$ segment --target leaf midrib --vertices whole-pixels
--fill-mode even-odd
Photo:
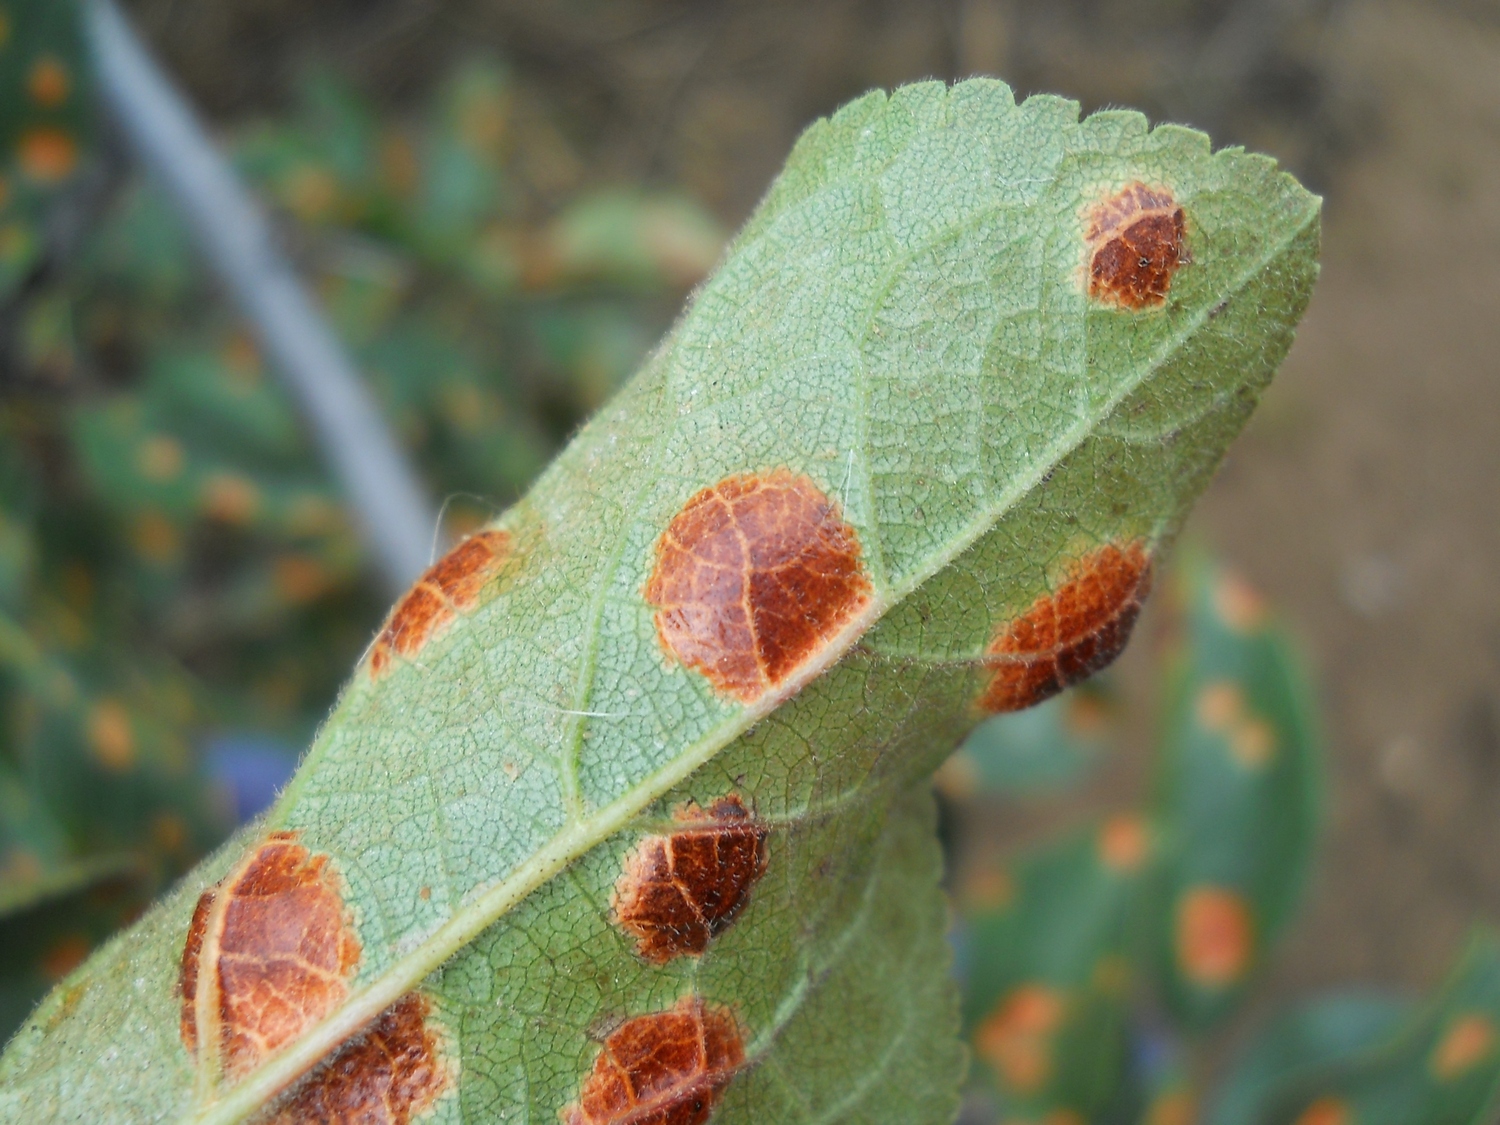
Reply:
[[[983,506],[944,551],[934,552],[926,566],[914,570],[884,597],[877,590],[862,613],[850,621],[819,655],[783,685],[710,730],[675,759],[587,819],[573,821],[500,882],[470,895],[470,900],[435,931],[308,1032],[246,1076],[221,1099],[206,1106],[193,1106],[180,1120],[183,1125],[231,1125],[265,1105],[466,946],[482,932],[584,854],[628,826],[640,812],[710,761],[719,751],[837,663],[885,613],[947,567],[1028,494],[1184,344],[1202,330],[1214,305],[1208,304],[1142,369],[1140,378],[1123,382],[1096,417],[1082,418],[1050,445],[1050,456],[1032,458],[1031,468],[989,505]],[[1226,296],[1237,294],[1287,252],[1318,215],[1314,204],[1288,234],[1224,288]]]

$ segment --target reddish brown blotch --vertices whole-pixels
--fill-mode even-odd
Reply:
[[[627,858],[611,900],[612,911],[618,924],[635,937],[639,954],[650,962],[663,963],[681,954],[701,955],[712,938],[724,930],[742,910],[755,883],[765,873],[767,828],[753,817],[736,795],[715,800],[706,813],[694,803],[676,813],[682,827],[668,835],[645,836]]]
[[[731,1012],[709,1006],[697,997],[685,997],[669,1010],[630,1019],[608,1036],[583,1083],[578,1100],[564,1112],[564,1125],[702,1125],[709,1120],[721,1093],[745,1060],[743,1037]]]
[[[378,677],[390,668],[394,653],[409,658],[415,656],[436,633],[460,615],[471,611],[477,606],[480,590],[499,570],[511,554],[511,538],[507,532],[495,530],[480,532],[466,539],[425,572],[396,605],[371,650],[369,665],[372,676]]]
[[[656,608],[655,621],[662,647],[679,661],[703,674],[716,689],[747,703],[780,684],[833,639],[868,603],[872,588],[862,568],[857,534],[841,517],[837,507],[809,478],[779,468],[767,474],[733,475],[691,497],[657,542],[655,566],[643,597]]]
[[[229,876],[201,894],[192,917],[180,964],[181,1036],[189,1051],[201,1057],[208,1049],[217,1054],[222,1074],[233,1081],[342,1004],[361,953],[338,878],[325,855],[311,854],[293,832],[275,832],[253,850]]]
[[[1152,582],[1152,560],[1143,541],[1109,543],[1080,558],[1068,569],[1063,583],[1053,592],[1039,597],[1025,614],[1001,626],[988,648],[985,662],[993,671],[989,684],[980,697],[978,706],[989,712],[1008,712],[1036,705],[1104,668],[1124,650]]]
[[[361,1125],[404,1125],[431,1106],[452,1082],[441,1057],[438,1038],[428,1023],[429,1003],[421,994],[412,991],[385,1011],[368,1029],[345,1044],[273,1107],[265,1125],[294,1125],[307,1122],[357,1122]]]
[[[1185,244],[1185,216],[1170,190],[1136,181],[1096,204],[1088,215],[1085,239],[1089,251],[1088,292],[1090,298],[1131,311],[1164,304],[1176,269],[1190,260]]]

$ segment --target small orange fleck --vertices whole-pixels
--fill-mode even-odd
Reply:
[[[90,749],[97,762],[107,770],[117,773],[127,770],[134,764],[136,743],[129,713],[119,701],[112,699],[102,699],[92,707],[87,722],[87,736]]]
[[[1043,1125],[1087,1125],[1087,1120],[1079,1111],[1069,1108],[1061,1108],[1050,1111],[1043,1119]]]
[[[465,614],[477,607],[481,590],[496,574],[511,554],[511,539],[507,532],[497,530],[480,532],[463,541],[424,573],[396,605],[371,649],[370,668],[372,677],[378,677],[390,668],[394,653],[409,658],[414,657],[434,635],[461,614]]]
[[[74,138],[62,129],[51,126],[35,126],[22,133],[17,143],[17,158],[22,171],[35,182],[46,185],[59,183],[72,174],[79,160],[79,148]]]
[[[1124,544],[1109,543],[1076,560],[1056,592],[1039,597],[1025,614],[1002,626],[989,646],[986,663],[994,672],[978,703],[985,712],[1005,712],[1023,709],[1043,701],[1104,668],[1123,651],[1151,585],[1152,559],[1141,541]]]
[[[165,483],[179,475],[185,463],[185,456],[181,444],[173,438],[162,435],[155,435],[142,442],[137,453],[137,465],[141,475],[152,482]]]
[[[255,484],[245,477],[234,473],[216,473],[207,479],[202,487],[201,500],[204,512],[208,517],[228,524],[241,525],[248,523],[253,517],[260,504],[260,493]]]
[[[1295,1120],[1293,1125],[1353,1125],[1354,1116],[1349,1106],[1343,1100],[1332,1097],[1323,1097],[1309,1104]]]
[[[170,854],[179,852],[188,841],[188,827],[182,818],[175,813],[162,812],[152,819],[150,830],[152,842],[159,851]]]
[[[1203,988],[1225,988],[1241,979],[1250,966],[1254,944],[1253,924],[1250,908],[1242,895],[1230,889],[1213,886],[1198,886],[1186,892],[1179,901],[1177,911],[1176,950],[1180,970],[1185,978]]]
[[[339,185],[337,179],[330,170],[314,165],[303,165],[292,170],[283,182],[281,194],[288,208],[299,218],[305,221],[315,222],[329,217],[338,203],[339,195]]]
[[[964,883],[964,900],[974,910],[998,910],[1009,906],[1014,900],[1016,892],[1015,882],[1009,871],[1000,866],[985,866],[974,872]]]
[[[361,953],[339,882],[326,855],[314,855],[299,843],[295,832],[275,832],[251,852],[225,879],[199,896],[184,945],[179,974],[182,1040],[192,1053],[212,1044],[227,1078],[237,1079],[342,1003]]]
[[[1222,621],[1232,630],[1239,633],[1249,633],[1258,629],[1264,624],[1267,612],[1264,600],[1248,583],[1230,571],[1218,575],[1213,583],[1212,600],[1215,610]]]
[[[71,91],[71,81],[66,67],[55,56],[44,56],[34,64],[27,77],[27,91],[32,100],[44,109],[56,109],[66,101]]]
[[[635,937],[639,954],[650,962],[663,963],[683,954],[702,955],[710,940],[729,926],[748,902],[751,889],[765,872],[767,829],[755,820],[736,795],[716,800],[706,812],[693,803],[676,815],[683,827],[669,835],[646,835],[629,855],[612,896],[611,907],[615,922]]]
[[[68,975],[86,959],[92,947],[92,943],[83,935],[74,934],[63,937],[52,946],[43,957],[40,966],[43,975],[52,981],[57,981]]]
[[[1491,1054],[1496,1046],[1497,1036],[1495,1025],[1486,1015],[1479,1013],[1468,1013],[1453,1019],[1432,1053],[1429,1066],[1432,1072],[1440,1081],[1450,1081],[1462,1075]]]
[[[419,186],[421,174],[421,163],[410,138],[399,132],[391,132],[383,139],[379,151],[379,162],[382,175],[393,194],[402,198],[410,198]]]
[[[1053,1072],[1053,1037],[1063,1020],[1066,1010],[1064,998],[1056,991],[1040,983],[1028,983],[1017,987],[1003,998],[995,1010],[980,1024],[975,1033],[975,1052],[991,1065],[1006,1084],[1022,1095],[1036,1094],[1050,1079]]]
[[[130,531],[130,541],[140,557],[161,566],[176,561],[181,552],[181,539],[177,534],[177,529],[166,516],[153,508],[141,514]]]
[[[1137,871],[1149,853],[1151,845],[1149,830],[1143,818],[1135,814],[1120,814],[1107,819],[1100,829],[1098,846],[1100,858],[1105,866],[1119,873],[1128,874]]]
[[[1259,718],[1247,718],[1230,733],[1229,744],[1232,755],[1244,768],[1255,770],[1263,767],[1273,758],[1276,747],[1276,736],[1270,724]]]
[[[1124,993],[1131,980],[1131,968],[1129,960],[1120,954],[1106,954],[1100,958],[1094,967],[1091,978],[1093,986],[1105,994],[1118,996]]]
[[[860,548],[854,529],[842,520],[835,504],[808,479],[780,468],[768,474],[735,475],[693,495],[657,541],[655,566],[643,596],[656,609],[655,620],[662,647],[683,664],[703,674],[716,689],[746,704],[784,682],[825,647],[868,604],[871,588],[860,563]]]
[[[1175,1089],[1161,1095],[1152,1101],[1145,1116],[1144,1125],[1193,1125],[1196,1115],[1197,1105],[1190,1091],[1183,1089]]]
[[[745,1061],[743,1038],[734,1018],[727,1010],[710,1007],[697,997],[685,997],[671,1010],[632,1018],[608,1036],[583,1083],[578,1100],[563,1113],[565,1125],[706,1125],[725,1087]]]
[[[420,899],[425,902],[430,900],[432,892],[431,887],[427,885],[423,885],[419,890],[418,894]]]
[[[1089,214],[1085,236],[1089,254],[1088,291],[1090,298],[1124,309],[1137,310],[1164,304],[1175,271],[1190,260],[1185,248],[1185,214],[1168,189],[1135,182],[1097,204]]]
[[[1208,730],[1220,733],[1228,733],[1237,724],[1246,708],[1242,690],[1232,681],[1216,681],[1205,686],[1199,693],[1196,703],[1196,713],[1199,723]]]
[[[272,563],[273,580],[279,594],[287,601],[294,604],[306,604],[314,601],[328,591],[332,585],[331,575],[317,559],[303,554],[288,553],[278,556]]]
[[[302,1125],[309,1122],[358,1123],[362,1125],[405,1125],[426,1111],[452,1085],[452,1078],[441,1057],[439,1039],[429,1024],[430,1004],[421,994],[412,991],[387,1009],[368,1029],[352,1037],[278,1103],[265,1120],[266,1125]]]

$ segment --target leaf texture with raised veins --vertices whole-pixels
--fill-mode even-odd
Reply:
[[[962,1068],[926,777],[978,718],[1002,666],[1037,699],[1079,678],[1118,651],[1161,551],[1284,355],[1316,274],[1319,203],[1265,158],[1211,149],[1204,135],[1113,110],[1080,120],[1075,103],[1040,95],[1017,105],[1004,83],[975,81],[870,94],[810,128],[722,264],[645,367],[490,532],[482,581],[437,571],[399,607],[276,806],[45,1001],[0,1062],[4,1118],[224,1122],[311,1113],[309,1083],[371,1083],[369,1058],[386,1060],[380,1120],[576,1122],[943,1122],[953,1118]],[[338,887],[359,957],[348,978],[318,978],[324,1007],[287,1037],[229,1051],[215,1033],[216,994],[196,986],[197,1050],[186,1047],[179,973],[192,926],[207,964],[227,965],[245,886],[272,887],[246,864],[269,839],[305,849],[319,888]],[[643,842],[722,827],[732,796],[755,826],[765,868],[700,952],[652,960],[616,916],[622,871],[676,872],[696,852]],[[649,1027],[666,1028],[648,1081],[632,1062]],[[396,1016],[421,1022],[420,1050],[399,1054]],[[1138,560],[1124,587],[1100,560]],[[417,1093],[395,1096],[397,1071]]]

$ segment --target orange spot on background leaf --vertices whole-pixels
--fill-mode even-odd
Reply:
[[[712,1008],[696,997],[687,997],[670,1010],[630,1019],[608,1036],[582,1086],[578,1101],[564,1112],[565,1125],[702,1125],[710,1119],[719,1096],[745,1060],[742,1036],[734,1018],[727,1010]]]
[[[1294,1125],[1351,1125],[1354,1119],[1349,1106],[1343,1100],[1332,1097],[1323,1097],[1309,1104],[1295,1120]]]
[[[508,533],[496,530],[477,533],[459,544],[425,572],[396,605],[372,648],[370,660],[371,675],[377,677],[390,668],[393,653],[409,658],[415,656],[437,632],[461,614],[472,611],[485,584],[494,577],[511,554],[511,539]]]
[[[112,699],[103,699],[94,704],[89,713],[87,724],[87,734],[90,751],[97,762],[107,770],[117,773],[125,771],[133,765],[135,760],[136,740],[129,712],[120,702]]]
[[[715,801],[707,813],[693,804],[678,815],[685,827],[668,835],[645,836],[626,859],[624,870],[615,887],[611,905],[617,923],[636,938],[638,951],[646,960],[661,964],[679,955],[703,953],[709,941],[733,922],[748,900],[751,889],[765,871],[767,829],[753,818],[737,796],[731,796]]]
[[[1090,298],[1125,309],[1135,310],[1164,304],[1175,271],[1189,259],[1185,246],[1185,217],[1169,189],[1134,182],[1097,204],[1089,214],[1085,237],[1089,249],[1088,290]]]
[[[979,699],[979,707],[990,712],[1016,711],[1041,702],[1109,665],[1124,649],[1151,585],[1152,562],[1144,544],[1138,541],[1120,545],[1111,542],[1076,560],[1057,591],[1039,597],[1025,614],[1003,626],[989,646],[986,664],[994,670],[989,684]]]
[[[55,57],[47,56],[38,60],[32,67],[27,77],[27,91],[30,98],[45,109],[56,109],[66,101],[71,90],[71,81],[66,67]]]
[[[1242,895],[1230,889],[1213,886],[1199,886],[1190,890],[1179,900],[1177,913],[1176,950],[1180,973],[1189,981],[1203,988],[1223,988],[1240,980],[1249,968],[1254,949],[1254,927],[1250,907]]]
[[[717,690],[747,703],[780,684],[825,645],[868,603],[871,587],[861,567],[859,544],[854,529],[842,520],[836,505],[807,478],[779,468],[771,473],[732,476],[694,495],[672,521],[656,545],[656,564],[643,596],[656,609],[655,620],[662,647],[683,664],[702,673]]]
[[[451,1077],[441,1058],[439,1039],[428,1024],[429,1002],[413,991],[387,1009],[368,1029],[344,1044],[279,1102],[266,1120],[268,1125],[295,1125],[307,1122],[357,1122],[361,1125],[404,1125],[429,1107],[451,1085]]]
[[[1126,813],[1110,817],[1100,828],[1098,846],[1101,862],[1110,869],[1123,874],[1133,873],[1139,869],[1149,853],[1151,846],[1150,833],[1146,823],[1139,815]]]
[[[1013,1090],[1024,1095],[1038,1092],[1050,1079],[1053,1072],[1053,1037],[1063,1021],[1066,1010],[1064,998],[1055,990],[1037,982],[1020,985],[1004,997],[994,1011],[980,1024],[975,1033],[975,1050]]]
[[[224,1075],[233,1080],[314,1024],[344,1000],[360,953],[336,875],[328,866],[328,856],[311,854],[291,832],[277,832],[254,850],[226,879],[200,896],[187,934],[179,974],[182,1037],[189,1050],[200,1055],[209,1048],[217,1052]]]
[[[1431,1072],[1441,1081],[1450,1081],[1465,1073],[1492,1053],[1497,1043],[1497,1032],[1494,1024],[1486,1015],[1479,1013],[1468,1013],[1453,1020],[1434,1049],[1430,1061]]]
[[[51,126],[37,126],[24,131],[17,141],[17,156],[20,167],[29,178],[38,183],[48,185],[57,183],[70,176],[78,164],[79,148],[74,138],[62,129]]]

